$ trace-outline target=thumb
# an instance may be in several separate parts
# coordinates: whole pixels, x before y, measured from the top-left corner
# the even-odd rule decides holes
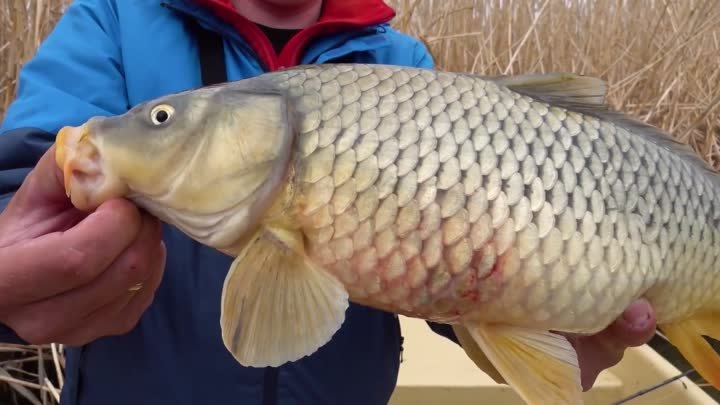
[[[624,312],[621,317],[614,322],[610,327],[613,337],[618,344],[628,347],[633,347],[642,345],[649,341],[654,335],[656,331],[656,319],[654,310],[650,303],[644,298],[639,298],[630,305]]]
[[[37,210],[39,208],[47,207],[67,209],[71,206],[71,202],[65,192],[63,175],[62,171],[57,164],[55,158],[55,144],[53,144],[43,155],[35,166],[30,172],[22,184],[9,204],[6,210],[18,210],[25,211],[29,209]]]

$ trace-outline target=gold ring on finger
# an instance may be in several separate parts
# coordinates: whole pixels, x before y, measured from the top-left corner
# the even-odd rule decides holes
[[[132,292],[136,292],[143,288],[143,283],[137,283],[129,288],[128,291]]]

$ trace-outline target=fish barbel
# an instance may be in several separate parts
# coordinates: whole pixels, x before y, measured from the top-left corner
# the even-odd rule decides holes
[[[239,363],[254,367],[275,366],[307,356],[326,344],[341,326],[350,301],[399,314],[451,325],[469,357],[497,381],[511,385],[528,404],[580,404],[582,390],[576,353],[562,333],[593,334],[609,326],[637,297],[646,297],[654,307],[659,327],[695,368],[714,386],[720,389],[720,360],[702,335],[720,338],[720,276],[720,177],[688,147],[658,129],[612,110],[605,104],[605,85],[601,79],[567,74],[553,74],[492,77],[395,66],[342,64],[295,67],[229,83],[165,96],[143,103],[116,117],[94,117],[80,127],[63,127],[57,138],[56,160],[64,170],[67,192],[77,209],[91,210],[111,198],[126,197],[194,239],[234,257],[223,288],[220,320],[223,342]]]

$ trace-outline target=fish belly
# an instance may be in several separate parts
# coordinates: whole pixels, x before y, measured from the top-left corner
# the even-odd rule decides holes
[[[474,76],[386,66],[320,66],[283,73],[279,82],[291,96],[298,116],[296,217],[306,234],[309,256],[344,282],[354,301],[403,314],[450,323],[463,321],[500,322],[555,330],[590,333],[606,327],[636,297],[646,295],[656,308],[659,321],[686,315],[716,299],[720,286],[717,268],[720,213],[717,182],[681,157],[620,125],[545,103]]]

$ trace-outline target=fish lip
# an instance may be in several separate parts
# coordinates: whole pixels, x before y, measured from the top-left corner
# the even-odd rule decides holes
[[[99,174],[99,169],[90,167],[87,163],[83,164],[77,158],[78,150],[83,143],[89,142],[90,134],[90,126],[88,122],[79,127],[65,126],[59,130],[56,141],[56,154],[55,152],[56,163],[63,173],[65,194],[69,197],[72,198],[72,181],[74,175],[81,173],[80,170],[86,170],[91,172],[88,174]],[[96,154],[98,149],[92,143],[91,146]]]
[[[127,192],[127,185],[114,175],[104,160],[99,145],[95,142],[97,134],[93,132],[97,126],[93,125],[93,119],[78,127],[68,126],[62,128],[58,133],[56,141],[56,163],[63,172],[65,193],[75,207],[82,211],[92,211],[104,202],[113,198],[123,197]]]

